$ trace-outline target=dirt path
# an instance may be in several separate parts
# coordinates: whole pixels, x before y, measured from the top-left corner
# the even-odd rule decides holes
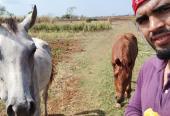
[[[50,94],[51,92],[50,99],[48,105],[49,114],[62,115],[80,115],[87,114],[94,115],[105,114],[105,112],[101,110],[100,111],[99,105],[95,104],[99,101],[96,99],[99,95],[92,95],[95,93],[96,89],[91,89],[89,92],[89,87],[93,88],[97,87],[98,88],[100,82],[95,82],[98,80],[92,78],[96,76],[96,71],[98,73],[97,69],[95,69],[102,66],[97,66],[99,61],[100,63],[102,59],[105,59],[105,56],[109,56],[107,51],[110,51],[110,45],[107,43],[111,43],[112,39],[109,37],[111,33],[109,35],[105,32],[101,32],[100,34],[96,34],[85,35],[80,38],[81,42],[77,43],[75,47],[75,45],[71,46],[73,47],[72,51],[68,50],[70,58],[64,58],[64,60],[63,61],[58,63],[57,70],[58,68],[58,74],[57,74],[52,86],[51,85]],[[94,104],[89,101],[93,100]],[[106,40],[104,38],[110,38]],[[108,60],[109,64],[110,60]]]
[[[114,109],[114,99],[113,101],[114,89],[112,83],[112,68],[110,63],[111,55],[111,49],[113,41],[113,37],[117,34],[124,32],[129,32],[128,30],[132,22],[118,22],[113,25],[113,30],[109,31],[94,33],[90,33],[82,34],[77,41],[80,42],[76,44],[77,47],[74,46],[72,50],[77,48],[77,51],[69,55],[69,60],[64,60],[57,65],[58,72],[52,86],[50,90],[50,98],[48,104],[48,109],[50,116],[70,116],[74,115],[101,116],[109,115],[113,116],[119,116],[123,114],[121,108],[120,110]],[[120,25],[125,25],[118,29],[114,30],[115,27],[122,26]]]
[[[129,21],[117,21],[113,23],[113,29],[109,31],[96,32],[88,33],[81,33],[74,36],[70,38],[55,40],[49,40],[50,45],[52,48],[54,58],[54,62],[58,65],[56,65],[57,72],[58,72],[53,81],[49,91],[48,110],[49,116],[123,116],[123,112],[124,108],[120,109],[114,109],[114,89],[113,84],[112,69],[110,61],[111,61],[111,50],[112,44],[114,40],[115,35],[126,32],[133,32],[136,34],[135,30],[132,27],[133,23]],[[0,104],[0,116],[5,115],[5,106]],[[42,107],[42,113],[44,110],[42,105]],[[138,68],[134,69],[138,71]]]
[[[131,32],[138,35],[132,22],[127,20],[125,21],[116,21],[112,23],[113,29],[109,31],[96,32],[88,33],[79,33],[65,39],[53,40],[48,40],[53,51],[54,61],[57,65],[56,66],[57,72],[58,72],[53,81],[49,91],[48,112],[49,116],[123,116],[124,108],[118,109],[114,109],[114,89],[113,84],[112,69],[110,61],[111,61],[111,52],[112,44],[114,41],[114,37],[118,34],[126,32]],[[136,76],[145,56],[140,50],[138,61],[134,69],[134,75]],[[0,104],[0,116],[5,115],[5,106]],[[148,50],[145,43],[140,42],[140,48]],[[42,105],[42,112],[44,110]],[[136,78],[133,78],[134,82]],[[132,85],[134,88],[135,84]]]

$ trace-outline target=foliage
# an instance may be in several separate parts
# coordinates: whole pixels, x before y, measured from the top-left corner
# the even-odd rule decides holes
[[[40,23],[34,26],[32,30],[33,31],[38,32],[36,31],[40,32],[38,31],[53,32],[62,32],[66,31],[71,32],[77,32],[81,31],[86,32],[92,32],[96,31],[107,30],[111,29],[111,24],[110,24],[107,22],[101,22],[97,21],[99,22],[94,22],[88,23],[84,22],[72,23],[66,23],[62,24],[61,22],[61,24],[55,23],[54,24],[50,23]]]
[[[86,21],[87,22],[97,21],[97,19],[95,18],[87,18]]]
[[[0,5],[0,16],[5,15],[13,16],[13,13],[8,12],[4,6]]]
[[[70,19],[71,17],[71,15],[70,14],[66,14],[61,17],[63,19]]]
[[[0,15],[3,15],[6,11],[5,7],[4,6],[0,6]]]
[[[64,19],[72,19],[72,17],[74,17],[73,13],[76,8],[77,7],[71,7],[67,8],[67,10],[65,14],[60,18]]]

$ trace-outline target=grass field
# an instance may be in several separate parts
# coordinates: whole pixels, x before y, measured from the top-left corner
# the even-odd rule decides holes
[[[112,69],[110,61],[111,61],[111,50],[112,44],[115,40],[114,37],[119,34],[126,32],[132,32],[137,36],[138,40],[139,53],[136,62],[133,74],[133,82],[132,84],[134,90],[135,86],[135,82],[140,68],[145,59],[147,59],[150,55],[154,54],[153,50],[152,50],[136,30],[136,28],[133,21],[127,20],[118,21],[112,22],[112,29],[108,31],[89,32],[83,33],[85,32],[73,33],[65,33],[63,36],[63,33],[58,33],[58,37],[59,35],[61,36],[55,39],[76,40],[80,42],[79,48],[83,49],[82,52],[76,52],[70,55],[70,60],[64,60],[57,65],[58,73],[52,86],[52,88],[56,87],[56,91],[52,89],[50,90],[51,96],[49,102],[49,109],[50,114],[74,115],[82,115],[113,116],[123,116],[125,106],[120,109],[116,109],[114,106],[114,89],[113,84]],[[129,101],[125,101],[126,104]],[[60,83],[60,86],[57,85]]]
[[[57,73],[49,91],[49,95],[48,108],[49,116],[72,116],[76,115],[87,116],[123,116],[125,106],[117,110],[114,106],[114,90],[112,73],[111,58],[111,51],[112,45],[115,40],[115,36],[122,33],[129,32],[134,33],[138,39],[138,44],[139,50],[138,55],[134,69],[133,74],[133,81],[132,86],[134,90],[135,86],[135,82],[140,68],[143,63],[150,55],[154,54],[153,51],[136,30],[134,23],[130,20],[125,20],[121,19],[120,21],[116,20],[111,23],[112,28],[108,30],[101,30],[89,32],[79,31],[72,32],[68,31],[30,31],[30,35],[38,37],[44,40],[48,41],[52,49],[53,58],[55,58]],[[1,112],[4,112],[4,106],[2,105],[0,106]],[[125,105],[126,103],[129,101],[125,101]]]

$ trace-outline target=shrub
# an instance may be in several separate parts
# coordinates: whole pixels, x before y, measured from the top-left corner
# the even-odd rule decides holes
[[[85,23],[87,22],[71,23],[52,23],[54,24],[50,23],[39,23],[34,26],[31,31],[37,32],[41,31],[50,32],[54,31],[52,32],[64,32],[62,31],[77,32],[82,31],[87,32],[91,32],[98,31],[107,30],[111,29],[111,24],[107,22],[102,22],[96,21],[98,22]]]

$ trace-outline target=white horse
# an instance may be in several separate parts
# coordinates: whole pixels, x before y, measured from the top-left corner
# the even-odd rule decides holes
[[[44,41],[36,38],[32,38],[28,35],[28,31],[34,24],[36,19],[37,11],[36,6],[34,6],[33,10],[21,23],[17,23],[14,19],[11,18],[6,20],[4,23],[0,24],[0,98],[5,102],[6,106],[7,116],[40,116],[40,93],[41,89],[44,93],[45,107],[45,115],[47,115],[47,111],[46,102],[48,96],[47,91],[50,83],[52,79],[52,64],[50,50],[48,44]]]

